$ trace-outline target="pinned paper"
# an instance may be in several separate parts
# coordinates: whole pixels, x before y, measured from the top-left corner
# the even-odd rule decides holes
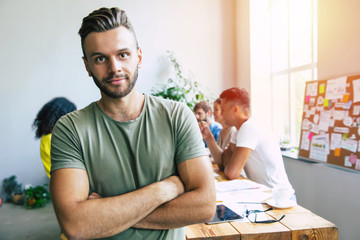
[[[329,135],[327,134],[325,135],[321,135],[313,136],[311,143],[310,150],[310,154],[309,158],[325,162],[327,161],[327,156],[330,150],[329,147]]]
[[[323,101],[323,105],[324,107],[328,107],[329,105],[329,100],[328,99],[324,99]]]
[[[333,150],[341,148],[341,145],[342,135],[338,133],[331,133],[331,142],[330,149]]]
[[[360,159],[357,159],[356,161],[355,168],[356,170],[360,170]]]
[[[348,167],[352,167],[353,164],[349,161],[350,157],[348,156],[347,155],[344,159],[344,166]]]
[[[345,111],[341,110],[335,110],[334,113],[333,118],[336,120],[342,120],[344,119]]]
[[[334,155],[335,157],[339,157],[341,154],[341,148],[336,148],[334,151]]]
[[[319,96],[317,100],[317,105],[323,105],[324,103],[324,98],[321,96]]]
[[[347,117],[343,120],[343,124],[346,126],[350,127],[353,122],[353,119],[351,117]]]
[[[332,117],[329,122],[329,127],[334,127],[335,125],[335,121]]]
[[[353,83],[353,99],[354,103],[356,102],[360,102],[360,79],[356,79],[358,80],[355,80],[351,83]]]
[[[357,157],[356,155],[352,153],[349,158],[349,162],[353,165],[357,164],[356,163]]]
[[[340,102],[336,102],[335,104],[335,108],[344,108],[345,104],[345,103]]]
[[[315,105],[315,98],[313,97],[311,98],[310,99],[310,105],[313,106]]]
[[[347,110],[351,108],[352,102],[351,100],[349,101],[344,104],[343,109],[347,109]]]
[[[315,83],[311,83],[307,84],[306,95],[313,96],[317,96],[318,88],[318,82],[313,82]]]
[[[357,105],[353,106],[353,115],[356,116],[354,115],[359,115],[360,113],[360,105]]]
[[[318,124],[319,120],[319,118],[320,118],[318,114],[315,114],[313,120],[315,124]]]
[[[300,148],[307,151],[309,150],[310,141],[309,136],[309,132],[307,131],[303,131],[302,135],[302,139]]]
[[[310,102],[310,96],[308,94],[306,97],[306,101],[307,103]]]
[[[349,101],[350,95],[348,94],[344,94],[343,97],[342,102],[347,103]]]
[[[347,139],[342,141],[342,145],[341,146],[342,148],[347,150],[356,153],[358,145],[358,141],[347,138]]]
[[[327,81],[326,94],[326,98],[329,99],[342,99],[343,96],[346,92],[346,82],[347,78],[346,76],[335,79]]]
[[[347,133],[349,133],[349,128],[341,127],[335,127],[334,130],[334,132]]]
[[[322,130],[327,132],[329,127],[331,115],[330,117],[330,111],[326,111],[324,110],[320,112],[319,131],[320,130]]]
[[[319,89],[319,94],[323,94],[325,91],[325,84],[320,84]]]

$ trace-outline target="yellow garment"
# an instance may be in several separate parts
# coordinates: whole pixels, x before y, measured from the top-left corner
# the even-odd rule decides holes
[[[51,158],[50,154],[51,144],[51,138],[52,134],[48,134],[41,137],[40,150],[40,155],[45,169],[46,173],[50,179]]]
[[[43,136],[42,136],[40,144],[40,153],[41,157],[46,173],[50,179],[51,158],[50,152],[51,148],[51,138],[52,134],[48,134]],[[68,240],[66,236],[62,233],[61,232],[60,239],[61,240]]]

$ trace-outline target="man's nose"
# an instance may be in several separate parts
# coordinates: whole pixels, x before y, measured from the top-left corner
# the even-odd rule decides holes
[[[116,73],[121,72],[122,68],[122,64],[120,60],[115,57],[111,57],[113,58],[110,58],[109,62],[108,71],[110,73]]]

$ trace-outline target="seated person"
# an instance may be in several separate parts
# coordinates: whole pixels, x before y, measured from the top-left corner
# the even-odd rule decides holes
[[[60,117],[72,111],[77,110],[75,104],[71,102],[67,99],[63,97],[58,97],[53,99],[44,105],[40,110],[37,115],[35,121],[34,119],[33,127],[36,128],[36,133],[35,138],[41,138],[40,149],[40,155],[47,175],[50,179],[50,172],[51,164],[50,151],[52,131],[55,124]]]
[[[213,158],[217,158],[217,161],[221,161],[222,153],[229,144],[232,135],[236,134],[237,131],[235,127],[227,125],[224,121],[221,112],[221,99],[219,98],[215,100],[213,107],[213,112],[214,120],[222,125],[222,130],[221,128],[217,142],[211,132],[207,123],[203,121],[199,122],[200,129],[204,140],[206,143],[210,151]]]
[[[194,106],[194,111],[196,118],[199,123],[202,122],[206,122],[209,127],[210,130],[216,141],[218,140],[220,133],[221,128],[222,130],[222,126],[218,123],[214,121],[211,120],[212,112],[210,104],[206,101],[201,101]],[[204,140],[205,146],[206,148],[207,146],[207,144]]]
[[[294,193],[295,192],[290,183],[287,176],[284,165],[283,160],[277,140],[272,133],[264,130],[260,130],[251,120],[250,115],[250,98],[248,92],[243,88],[231,88],[224,91],[219,97],[222,99],[221,106],[223,118],[226,124],[230,126],[235,126],[238,131],[232,138],[230,142],[229,148],[223,151],[222,158],[217,158],[216,162],[230,180],[239,177],[243,167],[248,178],[254,181],[272,188],[276,187],[287,188],[289,197],[292,200],[296,201]]]

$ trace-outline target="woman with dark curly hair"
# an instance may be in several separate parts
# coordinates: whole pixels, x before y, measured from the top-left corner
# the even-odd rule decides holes
[[[76,110],[76,105],[67,99],[63,97],[58,97],[53,99],[44,105],[38,113],[34,121],[33,126],[36,130],[35,137],[37,138],[41,138],[40,149],[40,153],[43,164],[47,175],[50,179],[50,174],[51,160],[50,156],[51,138],[51,134],[54,126],[57,121],[61,116],[65,115],[70,112]]]

